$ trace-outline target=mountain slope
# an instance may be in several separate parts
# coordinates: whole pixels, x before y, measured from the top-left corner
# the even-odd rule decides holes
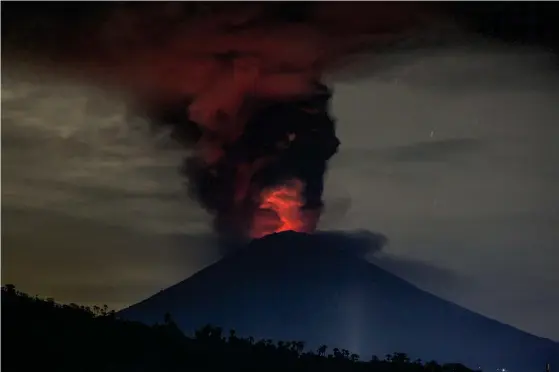
[[[473,367],[481,366],[487,371],[496,368],[529,371],[539,371],[546,362],[559,363],[559,345],[555,342],[537,337],[472,312],[421,290],[344,249],[340,240],[333,240],[323,235],[307,235],[292,233],[281,233],[255,241],[245,249],[212,265],[189,278],[147,299],[120,312],[119,316],[148,323],[161,322],[165,312],[169,312],[183,331],[191,333],[202,325],[209,323],[236,330],[238,334],[262,338],[306,341],[307,346],[315,348],[323,343],[333,347],[342,347],[358,353],[364,358],[399,351],[406,352],[413,358],[435,359],[441,362],[458,361]]]

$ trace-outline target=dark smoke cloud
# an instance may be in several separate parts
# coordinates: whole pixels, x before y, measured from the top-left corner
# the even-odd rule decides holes
[[[312,213],[319,213],[323,203],[322,198],[324,178],[327,162],[337,150],[339,142],[335,136],[334,123],[328,114],[329,91],[324,89],[323,94],[318,93],[310,98],[287,103],[277,102],[269,102],[249,119],[241,136],[233,143],[224,145],[217,151],[223,151],[218,164],[209,166],[202,161],[196,154],[186,160],[183,172],[189,179],[189,192],[205,208],[216,216],[215,227],[218,232],[230,235],[227,230],[233,229],[237,232],[245,230],[244,224],[252,222],[256,205],[251,205],[250,198],[251,188],[256,188],[258,194],[265,189],[293,178],[303,182],[302,195],[305,201],[304,208]],[[188,121],[184,121],[174,127],[174,133],[186,144],[193,131],[184,131],[184,125]],[[235,201],[240,196],[249,203],[243,202],[240,209]],[[317,112],[305,112],[310,108]],[[242,170],[248,169],[248,174]],[[283,145],[278,148],[278,143]]]
[[[328,244],[334,246],[338,246],[347,251],[359,257],[364,257],[379,253],[388,245],[389,241],[388,237],[381,233],[364,230],[357,230],[353,231],[322,231],[315,233],[319,238],[323,238],[323,244]]]
[[[29,11],[16,7],[12,16],[21,11],[25,19],[35,19],[19,39],[20,45],[26,45],[31,54],[44,56],[40,60],[46,67],[97,84],[124,90],[138,109],[149,116],[155,126],[164,125],[173,127],[172,136],[180,143],[194,151],[182,167],[189,180],[190,194],[216,216],[215,227],[222,235],[246,235],[245,221],[254,219],[256,206],[251,189],[261,190],[292,178],[304,182],[304,210],[299,217],[308,233],[315,228],[322,205],[323,180],[328,160],[338,149],[333,119],[327,114],[331,92],[320,82],[324,73],[344,65],[357,52],[391,43],[432,25],[434,12],[417,3],[296,3],[289,4],[260,3],[123,3],[97,8],[63,9],[55,5]],[[15,22],[8,25],[10,40],[18,40]],[[74,10],[73,17],[64,18],[63,11]],[[44,35],[41,42],[37,43],[36,35]]]
[[[318,244],[327,247],[338,247],[344,251],[368,261],[429,291],[438,291],[445,294],[450,290],[468,291],[473,287],[467,279],[448,269],[429,262],[392,254],[386,250],[390,242],[388,237],[382,233],[365,230],[356,230],[354,231],[320,231],[316,232],[313,240]]]
[[[199,122],[209,121],[216,108],[234,111],[241,92],[280,99],[311,92],[314,88],[308,82],[317,80],[326,69],[334,69],[344,64],[352,53],[383,46],[399,40],[416,38],[426,29],[436,28],[440,21],[437,14],[424,4],[371,2],[367,3],[257,3],[146,2],[142,3],[114,3],[73,6],[34,3],[32,7],[6,3],[3,7],[3,40],[16,44],[27,53],[42,57],[41,62],[76,77],[127,89],[134,95],[150,100],[158,101],[196,95]]]

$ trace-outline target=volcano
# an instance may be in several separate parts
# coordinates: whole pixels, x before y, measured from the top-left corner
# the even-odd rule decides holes
[[[119,312],[121,318],[152,324],[161,323],[166,312],[170,313],[179,327],[188,335],[206,324],[218,325],[226,330],[235,329],[238,335],[260,339],[306,341],[306,347],[315,349],[322,344],[332,347],[344,348],[361,355],[362,359],[369,359],[373,354],[380,356],[394,352],[406,352],[410,357],[441,362],[459,362],[474,368],[480,367],[487,371],[505,367],[511,371],[539,371],[546,362],[559,363],[559,344],[551,340],[540,338],[483,316],[428,293],[366,261],[361,255],[357,255],[350,239],[334,239],[326,234],[308,234],[284,232],[255,240],[246,247],[195,274],[191,277],[141,302]]]

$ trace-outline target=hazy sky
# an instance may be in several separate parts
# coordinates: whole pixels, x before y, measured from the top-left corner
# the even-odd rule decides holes
[[[554,71],[550,57],[542,51],[473,44],[467,47],[417,51],[376,57],[362,64],[368,75],[341,74],[334,81],[334,109],[342,146],[329,171],[326,194],[330,208],[324,218],[323,229],[367,229],[385,234],[391,242],[382,255],[370,259],[425,289],[473,310],[541,336],[559,339],[559,228],[559,73]],[[12,282],[26,292],[89,304],[105,303],[116,309],[138,301],[188,276],[219,258],[209,231],[208,217],[186,196],[176,169],[183,154],[167,145],[165,137],[156,140],[143,131],[144,121],[127,115],[123,102],[107,93],[52,80],[3,65],[2,82],[2,283]]]

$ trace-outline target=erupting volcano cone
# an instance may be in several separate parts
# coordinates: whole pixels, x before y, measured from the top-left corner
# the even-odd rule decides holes
[[[333,347],[346,348],[368,359],[373,354],[381,356],[394,352],[405,352],[413,358],[434,359],[440,362],[460,362],[474,368],[480,365],[486,372],[504,367],[511,370],[538,371],[545,362],[559,363],[559,345],[555,342],[537,337],[477,314],[423,291],[357,256],[347,249],[352,242],[319,233],[312,235],[290,232],[283,232],[255,240],[246,248],[202,270],[188,279],[120,312],[120,317],[150,323],[162,322],[166,311],[171,314],[181,329],[188,334],[208,323],[236,330],[238,335],[277,340],[301,340],[314,349],[323,344]]]

